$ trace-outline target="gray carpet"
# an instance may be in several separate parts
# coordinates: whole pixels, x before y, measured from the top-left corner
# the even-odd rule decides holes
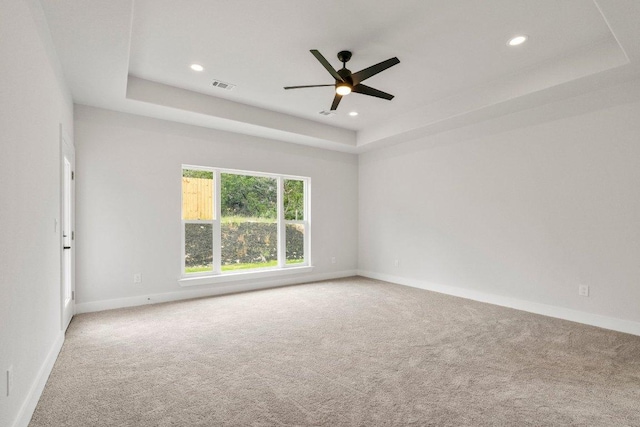
[[[29,426],[395,426],[416,425],[455,426],[544,426],[549,425],[640,426],[640,337],[634,336],[359,277],[241,294],[79,315],[72,321],[64,345]]]

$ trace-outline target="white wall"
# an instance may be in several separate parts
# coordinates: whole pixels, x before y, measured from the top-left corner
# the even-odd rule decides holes
[[[178,285],[181,255],[181,177],[181,164],[190,164],[306,176],[311,177],[312,231],[312,263],[315,267],[311,274],[297,277],[298,281],[356,273],[357,265],[358,164],[355,155],[324,150],[82,106],[75,106],[75,131],[77,163],[77,268],[76,283],[78,308],[82,311],[145,303],[150,296],[152,302],[216,293],[230,284],[221,284],[183,288]],[[243,288],[265,286],[269,281],[253,280]],[[142,284],[133,284],[133,273],[142,273]],[[230,289],[239,289],[235,281]],[[336,264],[331,264],[331,257],[336,257]]]
[[[363,154],[359,166],[359,269],[366,275],[578,320],[640,334],[640,309],[640,103],[634,102],[502,133],[473,138],[473,129],[465,130],[465,137],[445,134]],[[579,284],[590,285],[591,297],[578,296]],[[628,321],[610,322],[600,316]],[[399,259],[399,267],[394,266],[393,259]]]
[[[46,28],[42,23],[42,13],[37,3],[17,0],[3,0],[0,16],[0,143],[3,153],[0,157],[0,190],[1,194],[0,217],[0,293],[0,415],[0,426],[26,425],[30,417],[62,341],[60,305],[60,234],[54,231],[54,219],[60,219],[59,122],[72,135],[72,105],[66,88],[59,78],[59,66],[55,60]],[[13,365],[14,381],[10,396],[6,397],[6,369]]]

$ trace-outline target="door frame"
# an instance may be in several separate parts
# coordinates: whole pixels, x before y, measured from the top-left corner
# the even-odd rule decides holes
[[[60,293],[61,315],[61,330],[65,332],[75,312],[75,175],[75,149],[73,141],[67,132],[63,128],[61,123],[59,127],[60,153],[60,222],[59,226],[60,232]],[[69,180],[69,191],[68,195],[70,199],[69,212],[69,224],[67,224],[65,215],[66,191],[67,180]],[[67,273],[66,255],[67,250],[69,251],[69,270]],[[69,159],[70,166],[69,171],[65,170],[65,159]],[[66,285],[67,274],[70,281],[69,298]],[[68,240],[65,240],[65,232],[70,233]],[[71,248],[64,250],[65,245]]]

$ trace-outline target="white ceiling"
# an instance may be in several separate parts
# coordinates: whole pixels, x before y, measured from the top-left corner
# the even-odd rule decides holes
[[[355,0],[273,0],[269,1],[167,0],[41,0],[74,102],[209,127],[352,152],[448,130],[508,113],[579,95],[640,77],[638,70],[640,2],[633,0],[406,0],[398,2]],[[329,109],[334,94],[331,87],[284,91],[283,86],[332,83],[332,78],[308,50],[318,48],[337,70],[341,65],[335,56],[339,50],[351,50],[354,56],[347,66],[354,72],[397,55],[401,63],[369,79],[365,84],[396,95],[392,102],[354,93],[343,98],[335,117],[324,117],[317,113]],[[507,41],[516,34],[527,34],[530,41],[519,47],[507,47]],[[211,86],[213,78],[237,85],[232,92]],[[197,74],[188,67],[192,62],[204,65],[205,71]],[[357,117],[349,117],[350,110],[359,112]]]

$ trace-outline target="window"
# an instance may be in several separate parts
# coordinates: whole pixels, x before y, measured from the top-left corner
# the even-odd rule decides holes
[[[182,277],[210,276],[251,271],[263,271],[305,266],[309,266],[309,178],[220,169],[195,166],[182,166]]]

